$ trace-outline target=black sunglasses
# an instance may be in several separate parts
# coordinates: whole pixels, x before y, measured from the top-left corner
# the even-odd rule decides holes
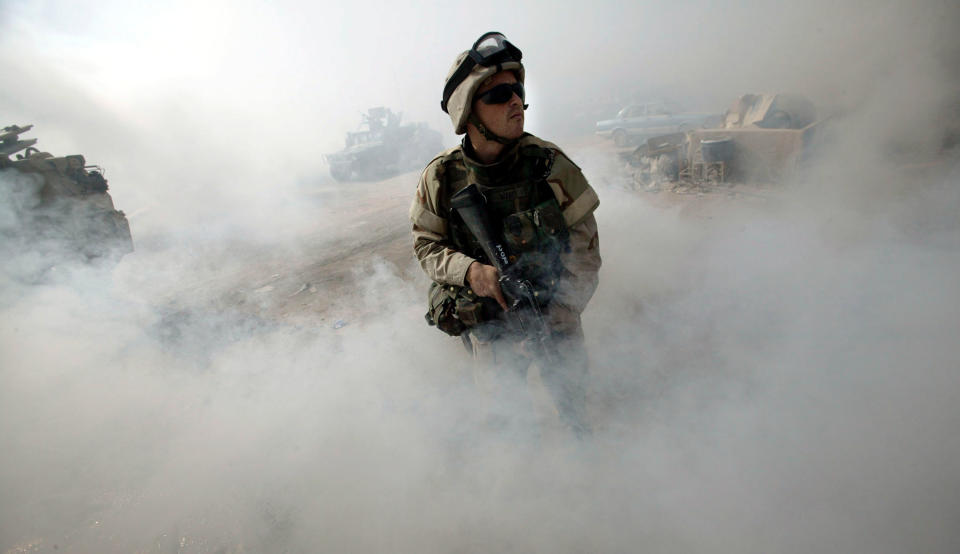
[[[525,91],[522,83],[518,82],[512,83],[502,83],[492,88],[477,96],[477,99],[489,105],[506,103],[510,101],[515,93],[519,97],[522,103],[525,99]]]

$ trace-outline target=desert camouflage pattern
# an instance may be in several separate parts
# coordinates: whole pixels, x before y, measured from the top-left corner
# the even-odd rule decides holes
[[[570,251],[560,256],[564,272],[553,301],[569,308],[572,313],[579,316],[596,289],[601,262],[597,226],[593,213],[599,204],[598,196],[577,166],[555,145],[528,134],[518,140],[517,152],[522,153],[527,145],[551,150],[554,154],[554,161],[547,181],[557,200],[570,233]],[[460,145],[442,153],[429,163],[421,175],[415,196],[410,209],[410,218],[412,222],[415,254],[426,274],[437,283],[463,287],[468,266],[476,260],[452,248],[450,240],[450,231],[444,210],[441,194],[452,195],[457,190],[442,190],[451,177],[444,173],[464,168],[465,179],[459,181],[462,187],[468,185],[475,178],[473,169],[486,167],[465,155]]]
[[[518,81],[524,83],[525,72],[522,63],[518,62],[506,62],[499,65],[487,67],[480,65],[475,66],[471,72],[461,84],[452,93],[447,103],[447,110],[453,124],[456,134],[466,134],[467,123],[472,107],[473,97],[476,91],[485,80],[502,70],[512,70],[516,72]],[[463,60],[468,56],[469,52],[464,50],[457,58],[447,74],[446,81],[449,81]]]

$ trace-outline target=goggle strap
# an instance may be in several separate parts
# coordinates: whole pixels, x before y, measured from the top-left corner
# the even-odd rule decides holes
[[[447,104],[450,97],[456,89],[466,78],[478,63],[472,57],[473,51],[471,55],[464,59],[464,60],[447,83],[444,89],[441,103],[441,107],[444,112],[449,113],[447,109]]]

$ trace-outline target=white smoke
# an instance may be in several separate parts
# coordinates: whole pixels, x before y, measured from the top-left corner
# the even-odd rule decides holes
[[[960,237],[956,214],[960,176],[955,153],[937,151],[942,124],[933,117],[956,82],[937,60],[957,45],[941,32],[953,11],[930,4],[915,7],[747,6],[728,15],[687,5],[657,9],[570,6],[577,18],[549,20],[559,30],[587,27],[587,34],[543,32],[529,24],[501,28],[526,51],[542,97],[555,90],[562,101],[587,92],[559,87],[573,78],[545,62],[551,48],[586,71],[585,88],[628,82],[621,73],[645,60],[663,88],[705,101],[807,83],[818,100],[843,87],[846,92],[827,152],[803,180],[749,194],[683,198],[621,191],[617,164],[596,148],[563,146],[600,191],[601,286],[583,318],[592,361],[590,412],[597,434],[583,444],[549,431],[539,439],[487,430],[461,345],[422,323],[426,280],[408,254],[399,259],[393,246],[407,242],[406,208],[415,175],[344,190],[321,184],[313,157],[347,129],[317,131],[332,109],[299,96],[277,125],[253,126],[275,139],[303,113],[310,123],[278,142],[250,139],[241,86],[209,89],[195,111],[192,92],[157,89],[158,101],[104,68],[111,89],[99,97],[57,71],[28,71],[1,96],[21,123],[35,122],[40,146],[57,154],[80,152],[107,167],[115,202],[130,213],[136,249],[112,271],[63,263],[24,285],[25,259],[4,260],[0,317],[0,549],[6,551],[487,551],[957,552],[957,397]],[[480,33],[504,22],[487,13],[471,32],[437,25],[440,38],[411,40],[410,53],[430,51],[423,75],[443,75],[452,56]],[[97,52],[115,52],[138,27],[136,13],[119,11],[109,22],[122,31]],[[344,40],[365,37],[358,13],[326,13]],[[592,37],[620,32],[608,59],[624,63],[589,65]],[[346,97],[385,82],[366,74],[339,96],[354,112],[379,101]],[[717,60],[698,56],[727,49],[744,59],[722,78],[705,73]],[[289,28],[294,45],[307,24],[277,14],[263,33]],[[925,164],[906,166],[888,153],[907,138]],[[358,45],[355,59],[344,49],[339,70],[383,59]],[[45,38],[71,35],[19,19],[43,51]],[[167,59],[167,72],[203,78],[184,56]],[[401,98],[426,98],[417,83],[401,83]],[[214,102],[222,96],[244,117],[232,120]],[[814,69],[833,54],[837,61],[820,79]],[[275,107],[267,86],[253,98]],[[32,67],[4,54],[3,67]],[[529,6],[519,14],[543,16],[545,7]],[[653,63],[650,51],[678,53]],[[642,30],[644,49],[627,47]],[[281,63],[268,74],[280,78],[289,67]],[[776,65],[790,58],[802,72]]]

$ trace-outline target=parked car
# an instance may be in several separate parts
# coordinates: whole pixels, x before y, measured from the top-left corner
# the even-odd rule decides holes
[[[617,146],[624,146],[649,137],[700,127],[713,118],[720,117],[715,114],[685,112],[676,105],[668,102],[651,102],[647,103],[629,105],[620,110],[615,119],[603,120],[596,123],[596,134],[611,137]]]

